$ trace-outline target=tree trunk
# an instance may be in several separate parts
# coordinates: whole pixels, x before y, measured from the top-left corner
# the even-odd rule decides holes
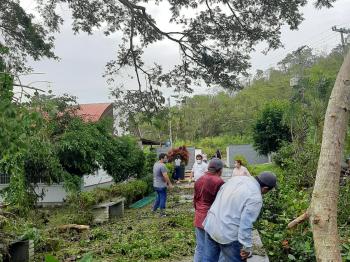
[[[346,57],[340,70],[330,97],[326,113],[323,132],[322,145],[319,159],[317,172],[310,209],[309,208],[310,221],[312,229],[317,261],[327,262],[331,261],[335,262],[337,261],[341,262],[340,247],[337,224],[337,208],[339,192],[339,183],[341,164],[342,152],[348,123],[350,99],[350,51]]]

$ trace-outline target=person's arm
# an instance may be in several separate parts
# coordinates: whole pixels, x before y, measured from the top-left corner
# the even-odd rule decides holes
[[[164,179],[169,187],[172,188],[173,186],[171,182],[167,173],[168,172],[163,172],[165,173],[162,173]]]
[[[252,234],[253,224],[259,216],[262,205],[262,201],[255,199],[248,199],[246,204],[243,209],[241,216],[238,235],[238,240],[243,246],[242,251],[249,254],[252,252]]]
[[[167,173],[168,171],[166,167],[165,166],[164,164],[161,169],[162,174],[165,181],[169,187],[173,187],[172,183],[171,182]]]
[[[245,167],[245,172],[246,176],[251,176],[250,172],[249,171],[245,166],[244,169]]]
[[[194,190],[193,205],[193,206],[196,211],[196,204],[198,197],[198,192],[196,184],[194,186]]]
[[[194,168],[195,164],[194,164],[191,171],[190,176],[189,182],[193,182],[192,181],[194,174]]]

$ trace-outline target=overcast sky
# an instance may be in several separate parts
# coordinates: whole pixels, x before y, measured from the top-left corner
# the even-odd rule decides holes
[[[113,101],[110,97],[110,91],[103,77],[105,63],[115,58],[119,41],[118,35],[111,37],[105,37],[102,33],[97,31],[91,36],[85,34],[73,35],[70,24],[68,20],[62,28],[60,34],[56,36],[56,45],[55,52],[60,57],[60,61],[46,60],[30,63],[36,73],[45,73],[22,77],[22,82],[28,84],[34,81],[48,81],[52,83],[34,83],[33,85],[47,90],[51,89],[56,94],[68,93],[77,97],[80,103],[89,103]],[[256,52],[252,54],[252,73],[259,69],[267,69],[274,65],[284,57],[286,53],[293,51],[302,45],[308,45],[320,51],[328,51],[340,42],[340,34],[331,31],[331,27],[337,25],[350,28],[350,0],[338,0],[332,9],[316,10],[311,4],[303,9],[305,20],[301,25],[298,31],[290,31],[287,27],[283,29],[281,38],[285,48],[271,52],[266,55],[262,54],[263,45],[258,46]],[[177,46],[165,41],[154,45],[145,52],[145,60],[149,62],[156,61],[168,68],[179,60],[179,51]],[[167,21],[167,13],[158,8],[150,11],[156,18],[158,22]],[[22,0],[23,6],[29,10],[33,7],[32,0]],[[128,80],[126,85],[131,87],[137,84],[136,80]],[[207,89],[197,89],[194,93],[206,93]],[[61,12],[65,12],[64,7]]]

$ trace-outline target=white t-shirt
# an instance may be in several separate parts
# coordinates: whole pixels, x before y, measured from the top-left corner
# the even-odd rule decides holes
[[[180,166],[181,164],[181,159],[175,159],[174,163],[175,161],[175,166]]]
[[[199,163],[195,162],[192,169],[194,180],[197,181],[200,177],[204,175],[204,174],[207,170],[208,166],[208,164],[202,161],[201,164],[197,164]]]
[[[239,168],[234,168],[233,171],[232,176],[251,176],[251,175],[246,167],[242,166],[238,169]]]

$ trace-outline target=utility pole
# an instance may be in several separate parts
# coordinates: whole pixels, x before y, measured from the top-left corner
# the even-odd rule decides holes
[[[345,56],[346,52],[346,45],[345,41],[344,34],[350,34],[350,29],[342,28],[337,28],[337,26],[333,26],[332,29],[332,31],[339,32],[341,35],[341,40],[343,49],[343,53]]]
[[[172,125],[171,116],[171,112],[170,112],[171,110],[170,97],[168,97],[169,114],[169,128],[170,144],[171,149],[173,145],[172,136]]]

